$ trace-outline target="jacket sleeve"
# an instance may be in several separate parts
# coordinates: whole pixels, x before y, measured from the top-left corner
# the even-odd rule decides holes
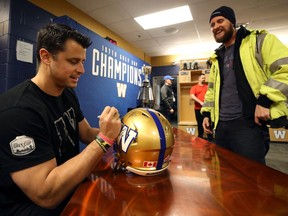
[[[214,86],[214,75],[216,74],[212,73],[215,71],[215,66],[213,63],[210,70],[210,72],[208,84],[208,88],[206,94],[205,93],[204,103],[201,109],[201,114],[205,117],[209,117],[211,120],[211,113],[214,111],[215,107],[215,101],[214,103],[215,98],[214,91],[215,93]]]
[[[288,93],[288,48],[277,38],[272,34],[267,34],[264,41],[263,40],[263,45],[261,50],[263,59],[263,69],[267,76],[267,80],[260,88],[260,96],[258,99],[257,103],[266,107],[273,103],[277,103],[287,101]]]
[[[276,37],[272,34],[268,33],[265,38],[262,45],[261,54],[263,59],[262,68],[267,78],[266,82],[260,86],[259,95],[257,100],[257,104],[270,109],[271,120],[270,122],[272,128],[284,127],[282,126],[288,127],[288,88],[288,48]]]

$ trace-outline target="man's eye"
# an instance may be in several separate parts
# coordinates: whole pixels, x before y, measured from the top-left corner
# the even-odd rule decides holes
[[[71,64],[77,64],[79,61],[75,59],[72,59],[68,60]]]
[[[217,22],[220,24],[224,22],[224,19],[219,19]]]

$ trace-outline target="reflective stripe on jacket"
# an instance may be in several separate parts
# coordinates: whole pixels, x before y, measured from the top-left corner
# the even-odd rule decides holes
[[[266,96],[272,103],[270,107],[270,112],[271,120],[276,119],[282,116],[288,116],[287,100],[288,94],[288,48],[279,41],[274,35],[270,34],[264,30],[262,31],[253,31],[242,40],[240,48],[240,55],[245,75],[255,97],[258,98],[260,94]],[[212,64],[209,77],[208,90],[205,96],[204,104],[200,113],[209,112],[211,120],[214,124],[215,129],[219,120],[220,94],[220,71],[216,53],[215,53],[210,57]]]

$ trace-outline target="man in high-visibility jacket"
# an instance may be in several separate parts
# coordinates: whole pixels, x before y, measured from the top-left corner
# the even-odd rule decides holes
[[[212,64],[209,77],[208,90],[205,96],[205,100],[201,112],[204,117],[203,124],[204,131],[207,133],[215,132],[215,143],[234,152],[243,156],[261,163],[265,163],[265,156],[268,150],[269,137],[267,123],[274,127],[287,127],[287,122],[288,110],[287,106],[288,84],[288,48],[283,44],[273,35],[265,31],[250,31],[242,26],[236,30],[236,20],[234,12],[230,7],[223,6],[212,12],[209,23],[216,42],[223,43],[210,58]]]

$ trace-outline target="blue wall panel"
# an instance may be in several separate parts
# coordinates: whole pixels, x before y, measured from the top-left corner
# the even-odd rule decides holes
[[[2,78],[4,79],[2,79],[1,77],[0,82],[0,92],[4,92],[7,88],[7,79]]]

